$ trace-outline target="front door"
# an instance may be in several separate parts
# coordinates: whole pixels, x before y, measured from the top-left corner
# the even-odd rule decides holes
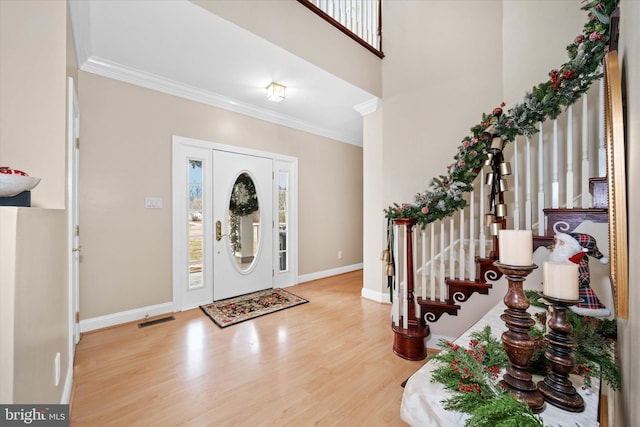
[[[214,223],[213,256],[213,298],[216,301],[273,287],[273,192],[273,159],[261,157],[215,150],[213,154],[213,219]]]

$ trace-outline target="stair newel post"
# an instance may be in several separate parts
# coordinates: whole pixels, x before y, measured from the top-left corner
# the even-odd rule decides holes
[[[405,242],[406,252],[403,258],[405,264],[403,269],[406,273],[404,278],[407,302],[407,310],[401,313],[402,321],[397,324],[392,323],[392,328],[394,332],[394,339],[393,350],[396,355],[408,360],[423,360],[426,356],[425,338],[429,335],[429,328],[422,319],[417,316],[416,309],[415,285],[414,280],[415,275],[413,263],[413,228],[416,223],[416,219],[402,218],[394,219],[394,224],[405,227]]]

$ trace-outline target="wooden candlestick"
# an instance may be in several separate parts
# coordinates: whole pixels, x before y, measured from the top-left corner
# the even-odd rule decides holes
[[[534,352],[535,343],[529,335],[529,329],[536,324],[527,310],[530,304],[523,290],[523,283],[526,277],[538,266],[534,264],[527,266],[518,266],[503,264],[499,262],[493,263],[507,278],[509,285],[507,293],[504,298],[504,304],[508,307],[501,316],[508,329],[502,335],[503,346],[509,358],[511,366],[507,370],[500,384],[518,400],[528,405],[534,413],[540,413],[544,408],[544,398],[532,380],[532,376],[528,370],[528,364]]]
[[[549,341],[549,345],[544,357],[551,363],[551,371],[543,381],[538,382],[538,388],[547,402],[566,411],[575,412],[582,412],[585,408],[584,400],[577,392],[569,377],[575,365],[575,359],[573,355],[573,349],[576,345],[571,338],[572,326],[567,317],[566,312],[567,308],[580,302],[580,299],[572,300],[561,299],[542,294],[543,298],[552,304],[553,312],[548,322],[550,331],[546,336]]]

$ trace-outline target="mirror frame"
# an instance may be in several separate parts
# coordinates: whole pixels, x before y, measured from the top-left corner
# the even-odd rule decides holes
[[[611,51],[606,54],[604,61],[605,107],[605,129],[607,165],[608,205],[610,277],[617,317],[628,320],[628,244],[626,182],[625,153],[624,126],[622,87],[617,51]]]

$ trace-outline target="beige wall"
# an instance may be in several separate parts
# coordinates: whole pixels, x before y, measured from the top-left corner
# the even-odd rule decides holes
[[[365,174],[380,174],[380,179],[371,181],[372,190],[381,195],[374,206],[367,205],[364,221],[366,236],[376,243],[376,248],[369,248],[365,260],[365,292],[387,294],[387,284],[378,257],[385,243],[380,236],[385,226],[383,210],[394,202],[412,202],[415,194],[426,189],[431,178],[445,172],[463,137],[469,134],[469,128],[480,120],[482,112],[489,111],[502,100],[501,1],[432,1],[410,0],[383,2],[386,57],[383,61],[383,113],[376,116],[381,122],[377,128],[381,136],[373,134],[370,139],[365,135],[365,152],[370,148],[381,151],[368,158],[370,162],[365,165]],[[482,31],[478,31],[478,22],[483,22]],[[378,148],[379,137],[383,142]]]
[[[324,20],[296,1],[270,0],[193,0],[191,1],[223,18],[244,28],[368,92],[381,98],[382,91],[381,60],[370,52]]]
[[[234,113],[87,73],[80,72],[79,89],[81,120],[81,177],[80,204],[83,253],[81,260],[81,318],[85,319],[172,301],[171,240],[171,137],[177,135],[297,157],[299,161],[299,275],[309,274],[362,262],[362,152],[360,148]],[[165,207],[160,210],[143,209],[145,196],[163,197]],[[343,259],[338,259],[338,250],[343,251]]]
[[[69,366],[68,327],[68,296],[66,250],[66,218],[64,210],[30,208],[0,207],[0,233],[2,237],[0,283],[2,299],[2,316],[0,320],[0,335],[2,339],[2,382],[0,403],[61,403]],[[60,353],[60,381],[57,386],[54,382],[54,361],[56,353]]]
[[[65,208],[65,118],[66,82],[65,78],[66,60],[66,1],[62,0],[45,1],[0,1],[0,164],[22,170],[42,180],[31,193],[32,206],[55,208]]]
[[[627,181],[628,224],[629,295],[629,320],[619,320],[619,351],[622,368],[622,392],[618,396],[615,426],[632,427],[640,420],[640,408],[637,402],[637,397],[640,393],[640,373],[637,368],[637,363],[640,346],[638,339],[638,331],[640,327],[640,294],[636,278],[640,277],[640,266],[637,262],[640,258],[640,224],[637,220],[640,216],[640,170],[637,166],[640,162],[640,2],[633,0],[622,0],[620,5],[621,13],[621,31],[619,52],[622,70],[625,117]]]
[[[503,5],[503,38],[502,42],[503,54],[503,99],[507,104],[506,109],[521,101],[526,93],[535,85],[547,80],[549,71],[558,68],[568,60],[566,46],[572,43],[576,36],[581,34],[586,18],[586,12],[579,9],[582,5],[574,0],[557,0],[551,1],[529,0],[504,0]]]
[[[43,180],[32,192],[32,205],[54,209],[2,207],[1,219],[2,261],[0,284],[2,296],[2,384],[2,403],[59,403],[69,397],[70,382],[66,382],[69,363],[69,320],[67,270],[67,240],[65,208],[66,177],[65,173],[66,55],[67,3],[63,0],[46,1],[0,1],[0,163],[21,169]],[[59,385],[54,386],[54,357],[59,351],[61,376]],[[7,348],[11,348],[11,369],[5,366]],[[8,330],[13,337],[7,341]]]

